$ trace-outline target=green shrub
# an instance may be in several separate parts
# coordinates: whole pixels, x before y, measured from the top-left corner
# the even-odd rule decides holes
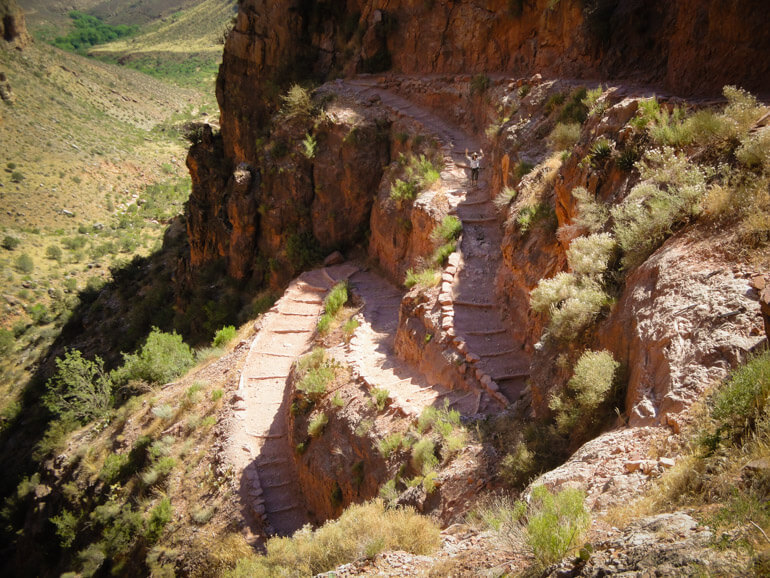
[[[158,541],[168,523],[172,520],[173,511],[169,497],[163,497],[151,512],[147,524],[147,528],[144,534],[148,542],[152,544]]]
[[[229,342],[233,340],[237,332],[235,327],[231,325],[223,327],[217,331],[212,342],[212,346],[216,348],[225,347]]]
[[[546,115],[550,115],[557,109],[563,105],[566,100],[566,95],[562,93],[554,93],[548,97],[544,105],[544,111]]]
[[[318,437],[322,434],[325,427],[328,423],[328,416],[323,412],[317,414],[309,421],[307,429],[309,437]]]
[[[57,373],[46,384],[46,392],[43,397],[43,402],[47,408],[64,421],[74,421],[84,424],[104,416],[109,412],[112,406],[112,382],[103,367],[103,361],[98,357],[91,361],[82,357],[80,350],[66,351],[64,358],[56,358]]]
[[[3,238],[2,245],[3,248],[10,251],[15,249],[19,246],[21,242],[18,238],[8,235]]]
[[[604,111],[604,107],[599,104],[599,100],[603,93],[603,88],[601,84],[594,89],[590,89],[586,91],[585,96],[582,101],[582,104],[586,107],[588,116],[592,116],[596,114],[602,114]]]
[[[437,286],[441,279],[441,272],[437,269],[425,269],[416,273],[411,268],[406,271],[406,277],[404,282],[405,288],[411,288],[415,286],[418,286],[427,288]]]
[[[75,28],[68,35],[56,37],[52,44],[64,50],[85,54],[91,46],[107,43],[133,34],[138,30],[138,26],[121,25],[113,26],[105,23],[98,17],[75,10],[68,14]]]
[[[546,567],[561,560],[571,551],[579,547],[590,523],[590,516],[584,505],[585,494],[580,490],[569,488],[563,490],[554,495],[544,486],[536,486],[532,491],[526,526],[527,542],[541,566]]]
[[[327,387],[333,379],[335,375],[335,369],[329,364],[325,363],[318,367],[308,370],[300,380],[297,385],[297,390],[303,393],[312,399],[318,399],[326,393]]]
[[[559,114],[558,119],[560,123],[570,124],[575,123],[582,124],[586,120],[588,113],[588,108],[584,101],[587,97],[587,91],[585,87],[578,87],[570,94],[569,98],[564,105]]]
[[[222,389],[216,388],[218,389],[214,389],[211,393],[211,401],[213,402],[217,402],[222,399],[224,393]]]
[[[471,78],[470,85],[470,91],[471,95],[478,94],[484,94],[489,88],[491,84],[490,78],[486,74],[480,73],[475,75]]]
[[[388,403],[390,398],[390,394],[387,389],[379,388],[374,388],[372,391],[373,402],[378,411],[383,411]]]
[[[12,330],[4,329],[0,329],[0,355],[7,355],[12,352],[15,347],[15,336]]]
[[[347,302],[349,298],[349,291],[347,282],[338,282],[324,299],[324,311],[332,316],[336,316]]]
[[[561,151],[573,148],[580,138],[581,126],[579,123],[572,123],[566,124],[562,123],[558,123],[548,137],[548,141],[550,146],[553,151]]]
[[[579,286],[574,296],[567,299],[557,308],[551,311],[551,318],[548,325],[548,329],[551,335],[557,339],[564,341],[570,341],[578,339],[596,321],[603,309],[611,303],[611,299],[600,287],[589,284]]]
[[[311,159],[315,157],[317,146],[317,140],[312,134],[308,133],[302,142],[303,148],[302,152],[306,158]]]
[[[438,464],[438,459],[435,455],[435,445],[433,441],[428,438],[423,438],[415,443],[412,449],[412,453],[411,462],[414,469],[424,475],[433,470]]]
[[[103,481],[107,484],[111,484],[123,478],[131,461],[130,455],[127,453],[117,454],[113,453],[108,455],[102,468],[99,473],[99,479]]]
[[[733,86],[727,86],[723,88],[723,93],[728,103],[723,112],[724,117],[734,126],[736,134],[741,135],[747,134],[759,119],[767,112],[767,108],[759,104],[756,98],[748,92]]]
[[[24,174],[22,172],[18,171],[13,171],[11,174],[11,181],[15,183],[21,183],[25,178]]]
[[[77,536],[77,528],[79,524],[79,517],[65,508],[59,515],[50,518],[51,523],[56,527],[56,534],[60,540],[60,546],[64,549],[69,549]]]
[[[382,500],[348,507],[337,520],[329,521],[315,531],[308,526],[297,532],[290,538],[275,537],[267,541],[265,556],[254,555],[239,561],[235,569],[225,576],[229,578],[243,578],[255,576],[311,576],[330,571],[343,564],[373,556],[380,551],[401,550],[419,555],[426,555],[435,552],[440,544],[440,533],[434,522],[406,508],[387,508]]]
[[[700,213],[702,200],[707,192],[707,178],[713,173],[691,162],[684,155],[675,153],[670,147],[659,150],[655,149],[647,152],[644,159],[637,164],[644,182],[633,188],[623,203],[612,208],[611,213],[614,219],[614,233],[623,252],[623,266],[628,269],[639,265],[653,252],[680,226]]]
[[[35,304],[27,308],[27,312],[30,316],[32,320],[35,325],[43,325],[52,322],[52,317],[50,312],[46,306],[42,304]]]
[[[528,233],[536,224],[550,220],[556,216],[553,210],[547,203],[538,203],[522,207],[516,217],[516,223],[521,233],[524,234]]]
[[[403,155],[399,156],[399,164],[404,165],[404,179],[396,179],[390,190],[390,197],[399,207],[404,203],[415,199],[419,192],[428,188],[440,179],[441,164],[421,154],[419,156],[409,155],[408,157]]]
[[[443,244],[436,248],[431,258],[433,265],[440,268],[446,264],[450,255],[455,252],[457,246],[455,240],[447,243]]]
[[[164,333],[155,327],[147,338],[144,344],[137,354],[123,354],[124,360],[123,366],[112,372],[112,379],[118,386],[132,382],[141,382],[153,385],[160,385],[171,381],[186,372],[195,363],[195,357],[192,350],[176,332]]]
[[[593,166],[596,166],[610,158],[613,151],[613,145],[606,137],[601,137],[595,141],[591,147],[589,155]]]
[[[554,411],[558,432],[564,435],[573,434],[576,427],[584,429],[595,420],[595,409],[607,400],[611,393],[619,363],[614,360],[611,353],[604,351],[586,351],[580,357],[575,367],[572,377],[567,384],[566,390],[560,394],[552,396],[549,402],[550,409]]]
[[[462,233],[462,223],[460,219],[455,216],[447,215],[442,220],[439,226],[434,229],[431,234],[431,238],[436,242],[444,242],[444,243],[457,240]]]
[[[61,248],[55,245],[51,245],[46,248],[46,258],[57,261],[57,262],[61,262],[62,256],[62,252]]]
[[[514,175],[517,180],[521,179],[528,174],[533,170],[535,165],[532,163],[522,160],[517,163],[514,170]]]
[[[736,158],[745,166],[752,169],[761,169],[770,174],[770,129],[764,129],[746,138],[742,139],[740,147],[736,150]]]
[[[751,427],[758,418],[766,413],[770,391],[770,352],[766,351],[749,360],[746,364],[734,371],[727,382],[713,397],[713,405],[712,416],[719,424],[721,428],[734,432],[742,432]]]
[[[377,446],[380,453],[385,460],[389,459],[391,455],[401,447],[404,440],[403,434],[397,432],[388,435],[385,437],[379,440]]]
[[[533,474],[536,467],[535,460],[536,456],[528,447],[525,442],[518,442],[514,447],[512,452],[506,454],[501,461],[500,466],[500,475],[505,482],[513,486],[517,486],[526,483]]]
[[[23,253],[18,256],[14,262],[14,267],[19,271],[23,273],[27,274],[31,273],[34,269],[34,263],[31,257],[27,253]]]
[[[350,341],[355,331],[359,326],[359,321],[355,317],[351,317],[348,321],[346,321],[342,328],[346,341]]]

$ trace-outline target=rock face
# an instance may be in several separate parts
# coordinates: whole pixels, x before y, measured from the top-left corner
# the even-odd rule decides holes
[[[732,268],[715,256],[717,239],[699,239],[689,235],[674,237],[628,277],[623,293],[612,314],[599,330],[599,345],[611,351],[629,367],[626,407],[630,425],[668,424],[678,431],[677,415],[702,395],[706,387],[725,376],[729,370],[745,358],[750,350],[762,341],[761,319],[756,302],[751,297],[748,274]]]
[[[362,238],[368,227],[373,197],[371,193],[379,184],[384,166],[389,162],[389,123],[370,111],[356,111],[352,102],[343,106],[332,105],[323,114],[323,119],[285,118],[275,128],[269,143],[253,156],[234,165],[226,153],[227,144],[222,135],[213,135],[209,127],[203,127],[198,143],[191,148],[187,162],[194,183],[187,211],[187,225],[190,248],[189,265],[194,269],[222,259],[229,275],[237,279],[252,277],[259,279],[270,272],[275,283],[285,282],[314,256],[348,246]],[[312,139],[313,152],[305,148],[304,139]]]
[[[15,0],[0,0],[0,40],[11,45],[22,49],[30,40],[26,27],[24,15]],[[4,42],[0,42],[1,49]]]

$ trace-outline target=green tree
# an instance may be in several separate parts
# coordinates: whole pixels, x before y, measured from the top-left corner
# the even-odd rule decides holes
[[[154,327],[140,351],[133,354],[124,354],[124,366],[112,372],[112,378],[116,385],[122,385],[132,381],[153,384],[164,384],[174,379],[183,373],[194,364],[194,354],[190,347],[182,341],[182,337],[175,332],[165,333]]]
[[[112,383],[108,375],[104,370],[102,359],[97,356],[91,361],[82,357],[79,350],[65,352],[64,358],[56,358],[57,373],[46,383],[47,392],[43,397],[44,405],[62,419],[74,421],[84,424],[99,418],[108,413],[112,406]]]

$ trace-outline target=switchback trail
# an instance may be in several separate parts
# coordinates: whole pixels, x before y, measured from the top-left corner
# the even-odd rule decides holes
[[[501,318],[501,310],[495,299],[495,277],[501,262],[501,231],[496,215],[484,169],[477,186],[471,186],[465,151],[480,151],[480,144],[476,139],[441,119],[433,112],[419,106],[379,86],[376,80],[367,78],[336,82],[339,87],[369,101],[373,99],[402,118],[416,123],[427,133],[436,136],[442,144],[445,162],[441,176],[443,184],[463,225],[462,241],[460,245],[461,256],[452,283],[451,293],[452,297],[451,310],[456,334],[467,343],[468,351],[480,357],[478,366],[491,377],[509,401],[514,402],[522,395],[529,375],[529,357],[515,341]],[[493,409],[487,402],[480,409]]]

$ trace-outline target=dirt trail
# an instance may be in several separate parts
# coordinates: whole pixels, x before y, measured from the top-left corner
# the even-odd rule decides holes
[[[477,366],[493,379],[503,394],[513,403],[522,395],[528,376],[529,358],[516,343],[502,321],[494,292],[496,274],[501,262],[501,233],[482,161],[481,176],[477,186],[471,186],[465,151],[480,151],[479,142],[469,135],[439,118],[436,114],[378,86],[376,80],[366,78],[346,82],[338,81],[338,86],[349,90],[370,101],[374,98],[401,117],[418,123],[425,132],[435,135],[440,140],[445,158],[445,167],[441,174],[442,180],[457,215],[463,223],[463,233],[460,248],[461,257],[452,284],[452,303],[455,332],[467,343],[468,351],[481,358]],[[482,403],[481,411],[493,409],[487,403]]]
[[[262,327],[252,342],[241,376],[235,409],[236,418],[229,433],[228,457],[237,478],[241,480],[240,497],[247,519],[260,518],[265,522],[268,533],[290,534],[309,521],[301,496],[288,439],[287,420],[288,391],[287,380],[293,361],[310,350],[314,331],[326,292],[338,281],[347,278],[356,270],[355,266],[346,264],[304,273],[291,283],[282,297],[262,320]]]

